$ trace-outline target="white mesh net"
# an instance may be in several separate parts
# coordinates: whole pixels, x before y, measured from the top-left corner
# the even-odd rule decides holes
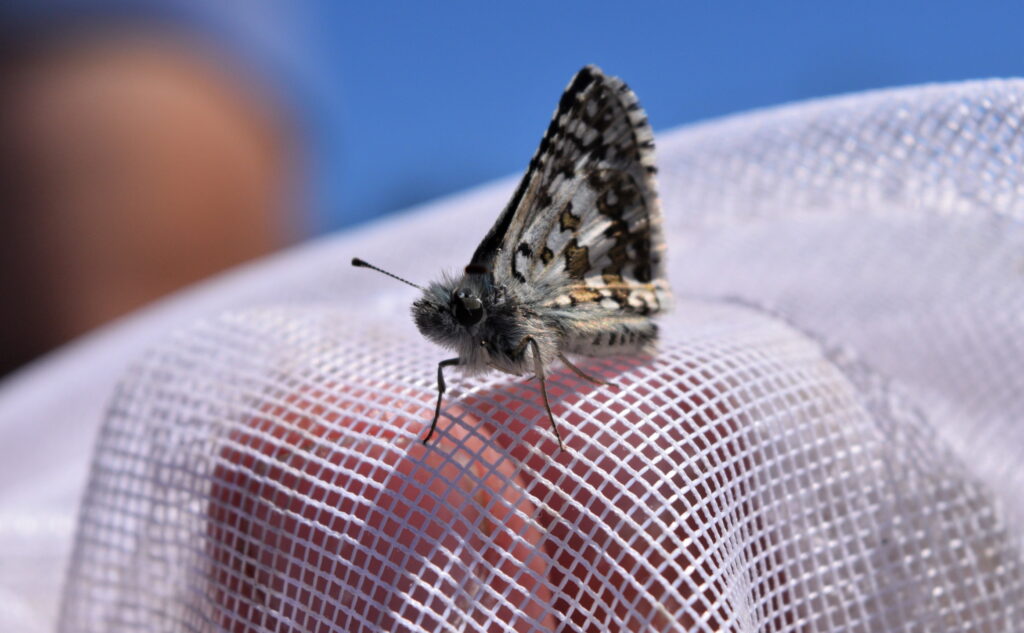
[[[419,337],[407,313],[415,291],[347,265],[354,254],[418,281],[464,262],[497,213],[510,187],[495,187],[327,243],[293,258],[273,284],[232,294],[225,310],[165,337],[122,380],[105,415],[83,506],[59,620],[61,631],[1017,631],[1024,620],[1024,464],[1024,156],[1022,82],[987,82],[865,94],[738,117],[660,137],[659,154],[675,311],[661,320],[663,341],[658,359],[589,361],[582,368],[612,379],[619,389],[598,388],[556,370],[548,386],[568,449],[559,454],[535,382],[495,375],[469,380],[452,371],[438,434],[426,448],[418,441],[433,411],[435,365],[445,354]]]

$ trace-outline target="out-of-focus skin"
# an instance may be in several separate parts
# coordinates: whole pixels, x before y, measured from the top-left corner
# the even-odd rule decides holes
[[[608,619],[621,621],[620,631],[689,630],[699,624],[691,614],[707,610],[704,626],[719,630],[730,609],[720,598],[729,592],[715,572],[716,535],[701,534],[701,525],[728,520],[705,500],[730,483],[715,476],[701,483],[702,494],[691,491],[676,496],[673,507],[650,506],[653,489],[666,498],[747,451],[737,436],[732,408],[746,403],[713,396],[729,391],[712,370],[716,361],[676,369],[664,375],[670,404],[652,410],[642,386],[612,394],[565,372],[553,374],[550,388],[563,407],[567,449],[561,452],[548,428],[526,425],[525,419],[543,419],[536,391],[511,381],[482,400],[468,393],[445,410],[456,419],[474,410],[487,416],[456,421],[444,415],[429,446],[422,443],[434,394],[410,397],[408,389],[380,383],[373,394],[353,385],[309,384],[273,398],[242,428],[232,428],[212,474],[207,545],[214,565],[207,591],[225,631],[251,633],[296,621],[310,629],[326,624],[347,631],[384,631],[445,629],[447,617],[470,611],[483,621],[495,615],[489,630],[602,632]],[[681,454],[706,442],[706,453],[690,467],[677,468]],[[763,583],[785,584],[775,561],[763,561]],[[735,464],[728,478],[745,479],[755,463],[753,456]],[[478,580],[465,574],[479,564],[490,589],[475,597]],[[560,469],[543,466],[548,459],[560,461],[575,477],[560,477]],[[491,602],[448,608],[464,595]],[[792,626],[792,610],[771,617],[780,626]],[[740,501],[744,515],[759,516],[755,504]],[[612,381],[620,377],[588,366],[587,371]],[[580,407],[596,410],[597,423],[580,414]],[[693,605],[677,622],[671,619],[686,603]],[[655,438],[637,430],[663,429]],[[359,440],[375,433],[385,441]],[[463,557],[462,564],[451,565],[449,557]],[[750,546],[767,551],[766,541]],[[412,428],[413,436],[395,431]]]
[[[0,65],[3,95],[0,105],[0,289],[0,375],[55,346],[165,294],[228,267],[280,248],[295,235],[295,220],[284,217],[294,169],[290,130],[281,111],[262,91],[262,87],[193,40],[170,34],[125,27],[102,30],[78,30],[5,49]]]

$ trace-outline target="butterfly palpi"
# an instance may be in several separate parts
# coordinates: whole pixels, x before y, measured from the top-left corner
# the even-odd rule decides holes
[[[667,309],[671,294],[664,276],[664,250],[652,131],[634,93],[618,78],[606,76],[595,66],[586,66],[574,76],[560,100],[552,120],[515,193],[479,246],[460,277],[446,276],[426,287],[411,309],[417,327],[426,338],[456,352],[457,356],[440,362],[437,371],[438,398],[434,416],[424,442],[433,435],[440,413],[445,386],[444,369],[455,365],[470,373],[493,369],[516,375],[531,372],[537,378],[546,410],[560,447],[562,440],[549,404],[544,375],[557,360],[585,380],[604,385],[571,363],[566,354],[590,356],[651,353],[659,331],[651,317]],[[410,283],[356,258],[352,265],[368,267]]]

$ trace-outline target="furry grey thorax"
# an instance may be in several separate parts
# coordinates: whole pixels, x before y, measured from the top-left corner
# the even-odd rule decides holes
[[[557,357],[562,337],[558,321],[554,314],[547,313],[543,315],[533,309],[537,303],[534,297],[522,297],[525,287],[512,289],[494,282],[491,274],[467,274],[458,279],[447,275],[425,288],[422,297],[413,304],[412,313],[417,327],[426,338],[458,353],[460,364],[468,373],[478,373],[491,368],[516,375],[533,370],[533,360],[524,343],[530,337],[537,342],[543,362],[547,365]],[[471,324],[464,324],[458,320],[459,302],[478,298],[482,309],[482,318]]]

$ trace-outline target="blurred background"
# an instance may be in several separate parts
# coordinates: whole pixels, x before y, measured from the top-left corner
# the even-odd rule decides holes
[[[4,0],[0,16],[0,376],[57,346],[202,277],[296,243],[522,170],[532,153],[563,87],[582,64],[595,63],[627,80],[638,93],[656,130],[755,108],[826,95],[906,84],[1016,75],[1024,73],[1024,3],[991,4],[954,2],[744,3],[523,2],[484,6],[472,3],[345,3],[337,2]]]

